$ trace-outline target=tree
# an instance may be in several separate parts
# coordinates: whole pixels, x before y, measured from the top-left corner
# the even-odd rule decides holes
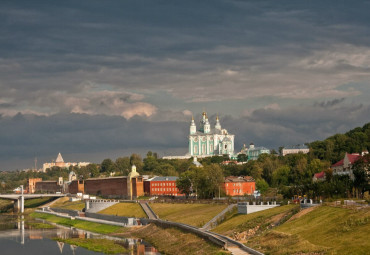
[[[115,165],[113,161],[111,159],[107,158],[108,159],[104,159],[101,164],[101,172],[106,173],[110,173],[115,172]]]
[[[280,166],[277,170],[273,172],[272,177],[272,182],[275,187],[281,186],[281,185],[285,186],[289,185],[289,178],[290,170],[289,166],[285,165],[284,166]]]
[[[130,158],[128,157],[120,157],[116,159],[115,164],[117,168],[118,171],[123,175],[128,175],[128,174],[130,171]]]
[[[188,198],[192,191],[192,172],[188,170],[188,171],[183,172],[177,180],[176,183],[176,185],[180,192],[186,195],[186,198]]]
[[[143,168],[143,164],[141,156],[139,154],[135,154],[135,153],[130,156],[130,163],[131,165],[135,165],[136,166],[138,173],[140,170],[141,172]]]
[[[355,178],[353,184],[356,190],[356,197],[361,197],[364,192],[369,190],[369,185],[370,175],[369,170],[370,172],[370,154],[368,154],[363,157],[357,160],[354,164],[353,169],[353,173]]]
[[[98,177],[99,175],[99,170],[97,165],[95,164],[90,164],[86,166],[86,167],[91,174],[92,177]]]
[[[163,164],[161,164],[154,169],[154,173],[159,175],[166,176],[177,176],[178,174],[175,169],[171,164],[165,163]]]
[[[263,194],[268,190],[269,186],[267,182],[263,179],[258,179],[256,182],[256,186],[257,190],[259,190],[261,194]]]
[[[238,153],[237,160],[239,162],[247,162],[248,160],[248,156],[246,154],[242,153],[240,153],[239,155]]]

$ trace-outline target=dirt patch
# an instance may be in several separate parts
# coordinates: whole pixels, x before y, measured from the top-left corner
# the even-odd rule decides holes
[[[313,207],[311,207],[300,211],[291,217],[287,222],[289,222],[295,219],[297,219],[301,217],[306,214],[311,212],[317,208],[319,207],[317,206]]]

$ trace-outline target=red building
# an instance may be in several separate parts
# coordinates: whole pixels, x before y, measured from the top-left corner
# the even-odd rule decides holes
[[[242,176],[238,177],[234,176],[228,176],[230,177],[225,177],[225,180],[223,184],[222,183],[222,188],[228,196],[235,196],[252,195],[254,192],[256,188],[255,187],[255,181],[252,177],[248,176]]]
[[[166,177],[154,177],[145,181],[144,182],[144,192],[146,195],[153,196],[183,196],[183,195],[179,190],[176,185],[176,181],[179,177],[168,176]]]
[[[42,178],[29,178],[27,182],[27,187],[26,189],[29,194],[31,194],[35,193],[36,189],[36,183],[38,182],[42,182]]]

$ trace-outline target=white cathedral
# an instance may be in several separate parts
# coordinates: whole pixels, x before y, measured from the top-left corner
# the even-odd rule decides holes
[[[189,146],[189,155],[199,157],[206,157],[210,156],[228,154],[230,156],[234,154],[234,135],[228,133],[227,129],[222,129],[218,116],[216,118],[216,122],[214,127],[212,129],[208,119],[207,112],[202,112],[202,118],[199,124],[198,130],[193,117],[190,125]]]

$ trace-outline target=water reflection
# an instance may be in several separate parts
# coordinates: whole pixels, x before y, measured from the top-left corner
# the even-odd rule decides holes
[[[134,255],[159,254],[156,249],[143,241],[144,240],[127,238],[126,239],[108,236],[100,235],[86,231],[59,226],[54,229],[37,229],[25,222],[24,216],[16,217],[9,215],[0,215],[0,254],[3,255],[25,254],[29,255],[48,254],[57,254],[90,255],[103,254],[101,253],[93,252],[77,246],[66,244],[62,242],[51,240],[54,238],[62,238],[60,239],[75,238],[85,239],[92,238],[101,238],[113,240],[126,248],[130,250],[130,254]]]

